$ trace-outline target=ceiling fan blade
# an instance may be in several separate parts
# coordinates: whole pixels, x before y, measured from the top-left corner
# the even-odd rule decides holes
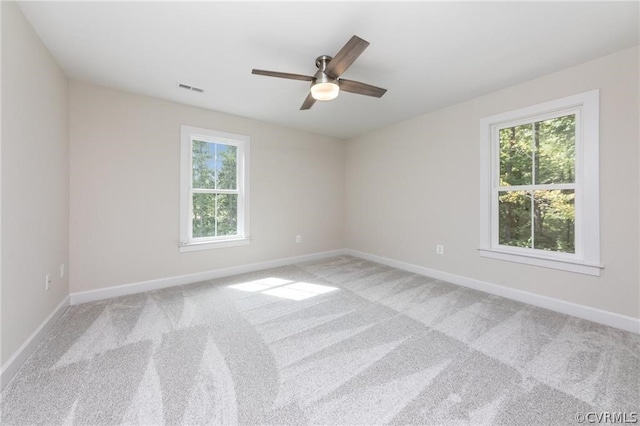
[[[283,78],[296,80],[307,81],[313,81],[313,76],[307,76],[298,74],[270,71],[258,69],[253,69],[252,74],[267,76]]]
[[[385,94],[387,90],[385,89],[363,83],[356,81],[343,79],[339,79],[340,89],[344,91],[358,94],[363,95],[376,97],[380,98]]]
[[[333,58],[329,62],[325,71],[326,74],[335,79],[345,72],[351,65],[369,45],[370,43],[354,35]]]
[[[300,108],[300,110],[307,110],[311,108],[315,102],[316,101],[312,96],[311,92],[309,92],[309,93],[305,100]]]

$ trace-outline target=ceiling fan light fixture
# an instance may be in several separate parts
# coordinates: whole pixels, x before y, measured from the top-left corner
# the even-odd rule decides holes
[[[325,82],[319,82],[311,86],[311,93],[313,98],[320,101],[326,101],[335,99],[338,95],[340,91],[339,85],[334,81],[329,81]]]

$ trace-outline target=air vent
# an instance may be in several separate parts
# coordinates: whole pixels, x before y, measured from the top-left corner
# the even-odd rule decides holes
[[[197,92],[202,93],[204,92],[204,89],[196,87],[191,86],[186,84],[180,83],[178,83],[178,87],[183,89]]]

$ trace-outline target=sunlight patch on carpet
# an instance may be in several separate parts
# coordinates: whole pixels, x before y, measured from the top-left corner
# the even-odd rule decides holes
[[[251,292],[258,292],[269,295],[292,300],[303,300],[337,290],[339,288],[304,282],[295,282],[288,280],[272,277],[263,279],[229,286],[229,288]]]
[[[262,279],[239,284],[233,285],[228,287],[231,288],[251,292],[259,292],[278,286],[285,284],[291,283],[294,281],[272,277]]]

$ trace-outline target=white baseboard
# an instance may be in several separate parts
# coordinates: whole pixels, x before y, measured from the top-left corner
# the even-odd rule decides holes
[[[459,285],[525,303],[598,323],[628,331],[640,334],[640,319],[622,315],[582,305],[507,287],[445,272],[358,251],[346,248],[343,253],[374,262]]]
[[[55,323],[62,315],[70,305],[70,297],[67,295],[64,299],[29,337],[2,367],[0,371],[0,390],[2,390],[6,385],[11,380],[18,370],[43,339]]]
[[[229,276],[250,272],[293,264],[301,262],[326,258],[346,254],[344,249],[329,251],[273,260],[213,270],[146,281],[122,285],[87,291],[70,293],[71,305],[75,305],[95,301],[160,289],[181,285],[194,283]]]

